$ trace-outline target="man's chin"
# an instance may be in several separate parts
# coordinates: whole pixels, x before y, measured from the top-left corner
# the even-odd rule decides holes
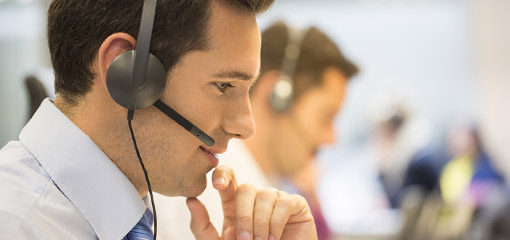
[[[202,191],[197,192],[199,191],[195,192],[188,193],[184,195],[183,196],[183,197],[188,198],[196,198],[201,195],[204,191],[205,190],[200,190]]]
[[[203,193],[207,185],[206,175],[202,175],[202,176],[195,178],[194,181],[192,179],[188,179],[189,182],[181,182],[173,189],[166,189],[158,191],[159,194],[168,197],[178,197],[193,198],[197,197]]]
[[[188,198],[195,198],[202,194],[204,192],[207,185],[207,182],[205,177],[204,175],[203,181],[196,182],[195,184],[186,190],[184,192],[181,196]]]

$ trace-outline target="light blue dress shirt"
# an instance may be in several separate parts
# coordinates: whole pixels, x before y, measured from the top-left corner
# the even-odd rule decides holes
[[[145,212],[147,205],[129,180],[94,143],[91,139],[67,118],[50,100],[46,99],[21,133],[18,141],[10,142],[0,150],[0,239],[7,239],[109,239],[116,240],[121,239],[135,226]]]

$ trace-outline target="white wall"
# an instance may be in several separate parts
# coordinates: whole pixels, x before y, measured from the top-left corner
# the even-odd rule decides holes
[[[510,1],[504,0],[475,0],[473,6],[475,23],[476,35],[477,56],[479,68],[478,76],[480,80],[481,97],[482,105],[481,110],[483,138],[487,141],[489,149],[493,155],[500,168],[503,169],[507,177],[507,181],[510,181],[510,89]]]
[[[27,119],[28,103],[27,95],[23,80],[26,75],[34,72],[41,68],[50,66],[45,37],[46,11],[44,2],[38,1],[1,1],[0,6],[0,117],[0,147],[9,141],[17,139],[20,130],[25,124]]]

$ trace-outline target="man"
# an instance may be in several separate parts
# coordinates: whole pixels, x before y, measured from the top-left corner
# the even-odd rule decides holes
[[[261,62],[261,73],[252,90],[250,96],[257,132],[254,137],[246,141],[231,141],[227,152],[220,157],[223,163],[231,167],[237,174],[238,182],[255,184],[261,187],[272,187],[288,190],[305,195],[314,213],[320,239],[328,239],[329,231],[322,215],[315,193],[316,173],[311,167],[319,147],[334,141],[333,121],[343,102],[347,81],[358,72],[358,68],[343,56],[333,41],[317,28],[290,30],[284,23],[276,23],[262,33]],[[293,88],[291,103],[286,109],[276,109],[271,99],[277,83],[282,80],[283,75],[291,75]],[[189,217],[187,213],[176,208],[185,204],[182,199],[160,200],[161,209],[166,212],[160,221],[175,224]],[[221,212],[220,201],[216,194],[208,188],[200,198],[206,205],[216,226],[221,227]],[[300,51],[296,57],[294,70],[283,74],[285,65],[291,65],[286,52],[296,43]],[[168,231],[163,233],[170,239],[192,239],[190,235],[183,232]]]
[[[191,229],[197,239],[220,239],[218,232],[209,223],[206,209],[195,197],[202,193],[206,185],[206,174],[219,163],[215,154],[224,152],[231,138],[247,139],[254,134],[254,126],[249,103],[248,91],[259,70],[260,36],[255,15],[269,8],[271,0],[188,0],[160,1],[156,7],[150,50],[162,63],[164,69],[163,80],[166,85],[159,100],[172,108],[215,139],[215,145],[206,144],[152,106],[134,111],[120,106],[114,96],[109,82],[111,67],[121,55],[137,47],[138,25],[145,26],[140,20],[143,7],[145,21],[145,5],[156,4],[153,0],[140,1],[98,0],[53,0],[48,12],[48,39],[56,80],[55,84],[57,96],[53,102],[47,98],[21,133],[19,141],[11,142],[0,151],[0,234],[7,239],[132,239],[136,237],[151,239],[152,214],[156,209],[147,206],[151,185],[153,190],[167,196],[185,196],[192,216]],[[249,185],[237,186],[233,172],[227,168],[218,168],[212,176],[221,197],[225,220],[221,239],[251,239],[257,237],[268,239],[316,239],[314,221],[305,200],[298,196],[279,191],[259,190]],[[126,79],[126,84],[133,84],[134,70],[130,79]],[[154,79],[146,78],[144,84]],[[159,228],[174,228],[168,225]]]

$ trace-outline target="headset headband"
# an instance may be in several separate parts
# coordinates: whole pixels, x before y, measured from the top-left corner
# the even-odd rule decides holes
[[[157,0],[145,0],[144,3],[137,43],[135,50],[135,57],[133,65],[133,71],[131,77],[131,84],[133,88],[140,88],[144,84],[147,68],[149,56],[151,38],[155,16],[157,3]]]
[[[282,74],[286,76],[291,79],[296,71],[297,65],[301,52],[302,44],[304,37],[308,31],[308,29],[298,29],[287,26],[288,36],[288,42],[285,50],[281,68]]]
[[[287,28],[287,44],[284,50],[284,54],[280,70],[281,73],[277,82],[276,82],[271,95],[270,102],[273,109],[278,112],[284,112],[288,110],[292,104],[294,92],[294,85],[293,76],[296,70],[301,51],[303,41],[308,29],[295,29],[289,26]]]

